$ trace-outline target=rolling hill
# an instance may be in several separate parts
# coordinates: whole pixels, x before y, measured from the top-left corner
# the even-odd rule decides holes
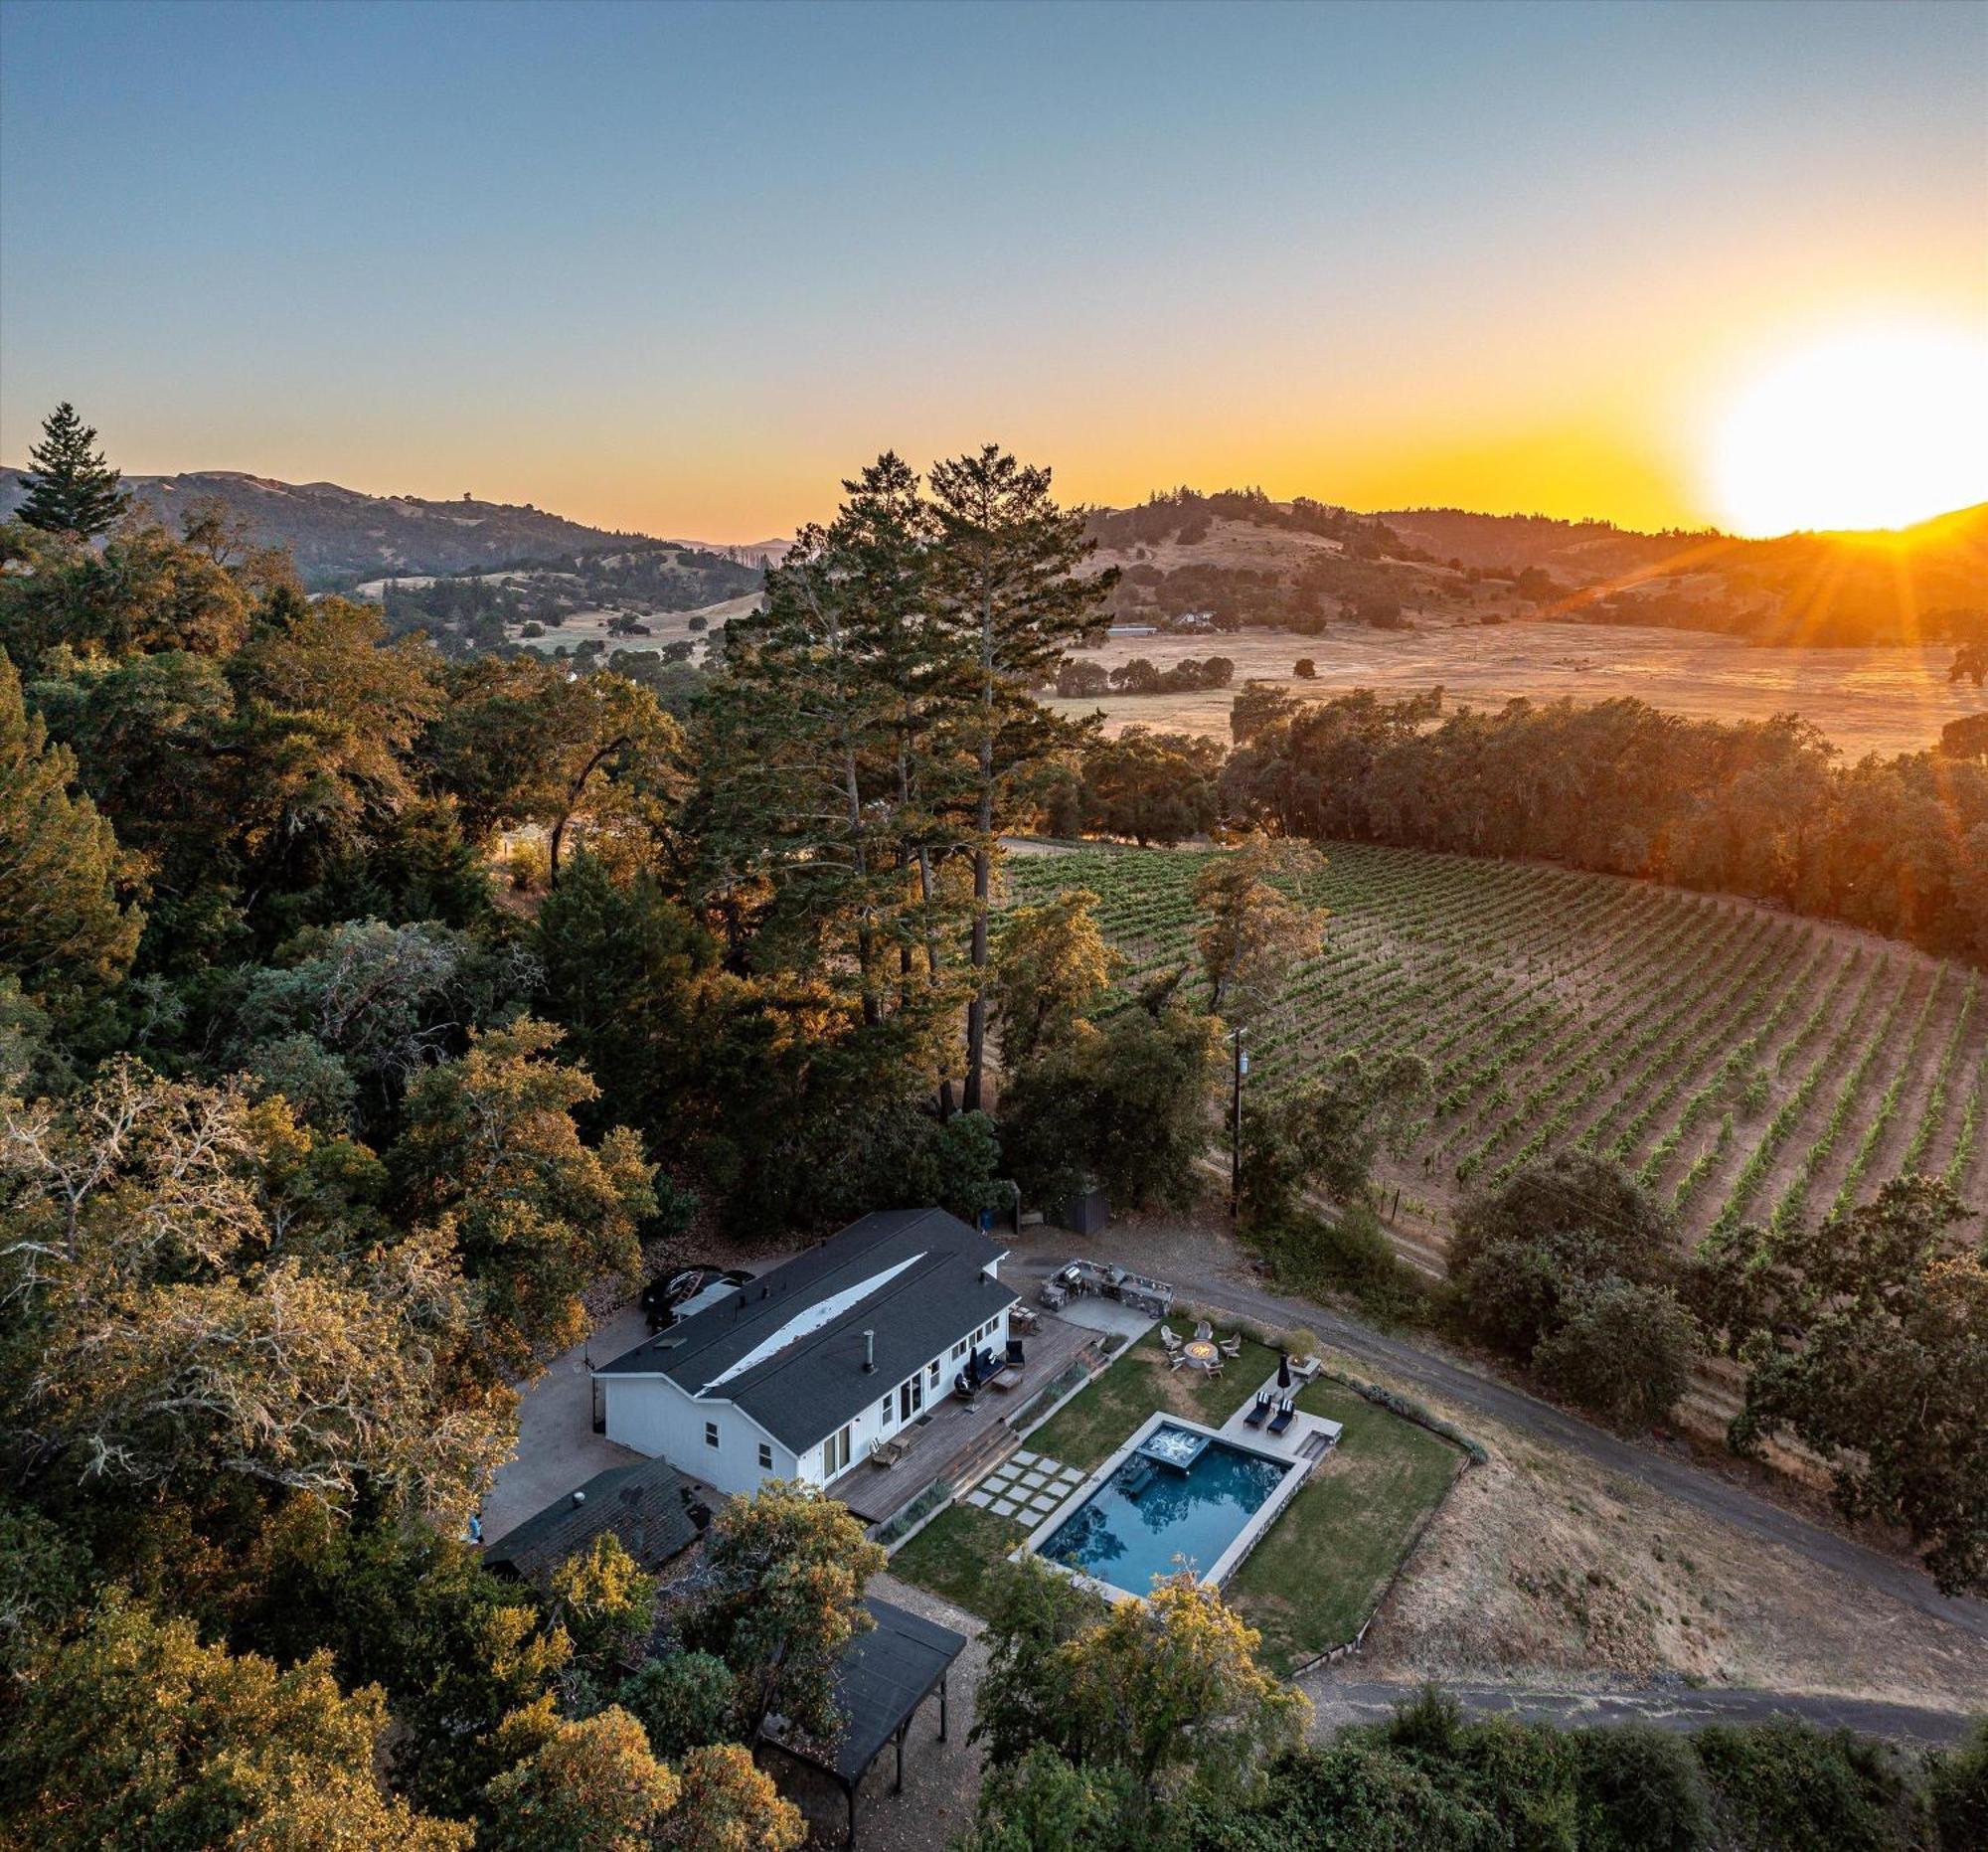
[[[1604,523],[1433,508],[1363,514],[1302,498],[1276,503],[1257,491],[1198,492],[1182,488],[1133,508],[1088,511],[1099,564],[1120,568],[1117,620],[1220,627],[1272,624],[1306,631],[1341,616],[1388,620],[1391,609],[1501,619],[1539,614],[1576,621],[1709,630],[1770,643],[1849,645],[1949,639],[1988,613],[1988,504],[1960,510],[1900,532],[1794,534],[1771,540],[1745,540],[1710,531],[1643,534]]]
[[[605,531],[527,505],[371,495],[324,481],[296,484],[236,471],[203,471],[164,476],[128,476],[125,485],[168,526],[175,527],[189,506],[215,498],[244,523],[254,544],[287,546],[308,586],[321,589],[380,576],[442,575],[667,545],[722,555],[754,568],[784,550],[784,541],[770,541],[744,548],[722,548]],[[12,513],[23,497],[21,470],[0,467],[0,518]]]

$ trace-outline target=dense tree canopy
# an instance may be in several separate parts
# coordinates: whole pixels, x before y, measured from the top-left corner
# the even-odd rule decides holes
[[[1434,725],[1441,694],[1392,704],[1362,692],[1251,721],[1222,776],[1229,811],[1290,836],[1384,842],[1485,855],[1537,857],[1753,897],[1912,940],[1930,949],[1988,961],[1988,768],[1968,759],[1920,753],[1839,766],[1817,732],[1793,717],[1735,723],[1684,720],[1624,698],[1590,705],[1515,701],[1495,713],[1459,709]]]
[[[1706,1244],[1694,1288],[1707,1317],[1747,1366],[1745,1405],[1733,1427],[1735,1443],[1746,1448],[1780,1431],[1793,1435],[1834,1464],[1838,1501],[1851,1516],[1874,1516],[1905,1528],[1943,1589],[1988,1589],[1988,1427],[1979,1418],[1988,1401],[1988,1261],[1978,1234],[1962,1232],[1972,1215],[1942,1181],[1909,1176],[1887,1183],[1872,1202],[1821,1224],[1741,1229]]]
[[[466,1852],[474,1837],[468,1827],[421,1814],[380,1788],[375,1762],[390,1720],[376,1686],[342,1694],[322,1655],[283,1671],[266,1659],[202,1644],[191,1623],[112,1599],[87,1616],[73,1638],[48,1645],[27,1667],[0,1746],[0,1824],[12,1842],[75,1850],[138,1842],[165,1852],[207,1852],[216,1846],[359,1844],[399,1852]]]

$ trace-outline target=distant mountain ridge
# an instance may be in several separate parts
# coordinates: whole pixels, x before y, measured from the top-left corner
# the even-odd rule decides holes
[[[1602,521],[1422,507],[1362,513],[1311,499],[1275,502],[1256,489],[1203,494],[1184,487],[1125,508],[1086,510],[1100,565],[1118,564],[1126,575],[1115,615],[1129,621],[1237,606],[1247,621],[1308,627],[1316,612],[1396,603],[1411,610],[1437,603],[1623,623],[1709,629],[1779,643],[1871,643],[1950,634],[1950,613],[1988,609],[1988,504],[1955,511],[1898,534],[1817,533],[1749,541],[1712,531],[1647,534]],[[296,484],[234,470],[124,478],[138,500],[172,528],[196,501],[220,499],[257,544],[288,547],[307,586],[348,589],[367,580],[451,575],[533,565],[570,569],[576,561],[677,548],[756,568],[780,559],[785,540],[730,546],[603,530],[528,505],[372,495],[323,480]],[[20,469],[0,467],[0,518],[12,513],[24,496]],[[711,599],[738,589],[713,580]]]
[[[454,501],[372,495],[325,481],[296,484],[237,471],[203,471],[161,476],[126,476],[124,485],[167,526],[176,528],[185,509],[204,499],[218,499],[243,521],[253,543],[288,547],[306,584],[317,588],[384,576],[439,575],[658,546],[691,547],[760,565],[784,552],[785,541],[769,541],[737,548],[598,529],[534,507],[465,499]],[[11,515],[25,496],[21,469],[0,466],[0,517]]]

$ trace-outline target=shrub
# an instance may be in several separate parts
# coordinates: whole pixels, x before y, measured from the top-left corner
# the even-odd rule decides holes
[[[727,1740],[738,1697],[736,1678],[723,1660],[704,1652],[680,1652],[646,1661],[621,1687],[616,1701],[642,1724],[655,1756],[674,1763],[695,1749]]]
[[[1978,1722],[1966,1743],[1961,1748],[1934,1756],[1928,1763],[1926,1779],[1929,1807],[1941,1852],[1956,1852],[1988,1844],[1988,1721]]]
[[[506,874],[513,891],[530,892],[543,885],[549,874],[549,856],[545,846],[535,841],[525,841],[514,845],[506,861]]]
[[[1534,1350],[1533,1364],[1560,1393],[1598,1414],[1652,1421],[1661,1420],[1687,1389],[1697,1344],[1696,1323],[1670,1289],[1649,1287],[1613,1277],[1584,1289],[1573,1299],[1570,1317]]]
[[[1640,1724],[1584,1731],[1576,1737],[1580,1846],[1600,1852],[1693,1852],[1716,1842],[1711,1794],[1701,1766],[1688,1738]]]
[[[1898,1753],[1842,1731],[1826,1734],[1790,1719],[1748,1728],[1713,1726],[1698,1733],[1696,1750],[1715,1790],[1727,1836],[1754,1852],[1807,1852],[1826,1845],[1834,1852],[1901,1852],[1917,1838],[1910,1830],[1911,1792]]]
[[[1354,1205],[1333,1221],[1299,1211],[1254,1238],[1274,1266],[1279,1283],[1312,1297],[1331,1292],[1346,1293],[1372,1314],[1387,1320],[1412,1319],[1424,1309],[1425,1296],[1413,1270],[1398,1258],[1376,1215],[1364,1205]],[[1314,1338],[1309,1347],[1314,1353],[1318,1347]],[[1292,1355],[1308,1354],[1293,1347]]]

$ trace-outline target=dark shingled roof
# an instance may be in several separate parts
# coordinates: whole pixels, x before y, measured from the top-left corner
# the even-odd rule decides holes
[[[687,1548],[697,1535],[683,1496],[687,1482],[677,1470],[659,1458],[607,1469],[584,1482],[579,1504],[571,1493],[529,1518],[486,1547],[483,1558],[486,1568],[513,1570],[521,1579],[542,1585],[562,1562],[590,1546],[598,1535],[611,1531],[640,1567],[652,1572]]]
[[[830,1319],[710,1389],[711,1404],[733,1403],[796,1452],[812,1446],[1018,1299],[1018,1294],[987,1274],[1005,1251],[942,1209],[876,1212],[704,1311],[665,1330],[596,1371],[601,1375],[663,1375],[694,1396],[810,1307],[908,1263]],[[875,1332],[875,1370],[862,1370],[865,1330]]]
[[[843,1731],[831,1745],[788,1743],[780,1732],[773,1739],[789,1753],[829,1772],[846,1785],[856,1784],[886,1744],[931,1692],[969,1642],[964,1635],[893,1603],[866,1597],[864,1603],[876,1625],[854,1636],[840,1658],[834,1681],[836,1706],[843,1720]]]

